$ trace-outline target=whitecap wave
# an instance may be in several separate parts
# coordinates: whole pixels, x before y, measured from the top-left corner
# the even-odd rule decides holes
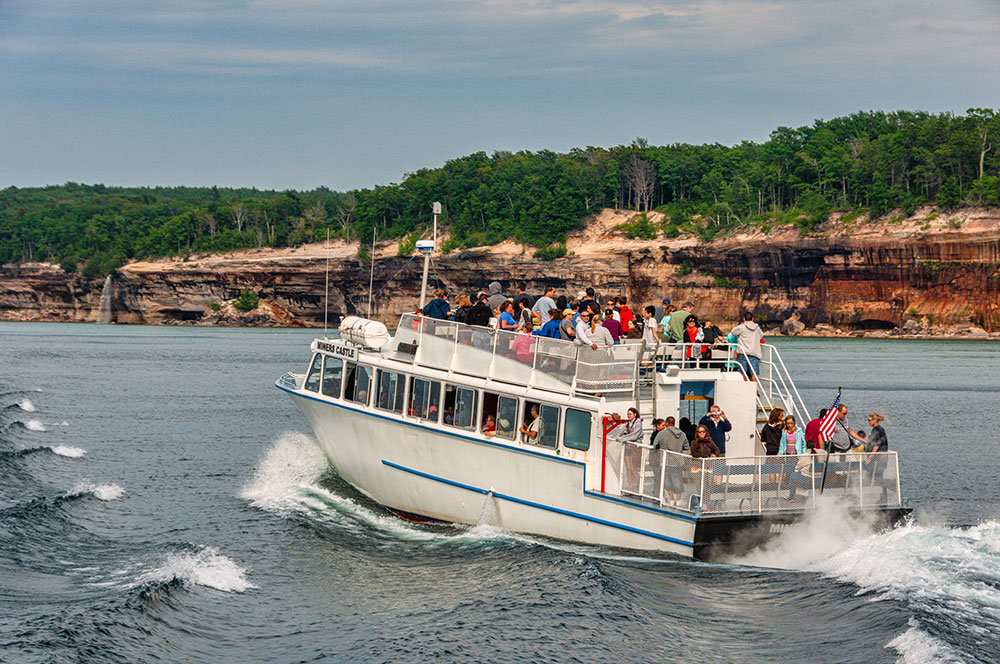
[[[195,552],[169,553],[163,565],[141,574],[132,586],[143,585],[151,582],[160,583],[168,583],[176,579],[183,583],[203,586],[224,592],[241,592],[258,587],[247,580],[247,570],[236,563],[213,547],[205,547]]]
[[[41,432],[48,431],[44,424],[40,421],[35,419],[31,419],[24,423],[23,423],[25,428],[32,431]]]
[[[68,497],[79,496],[86,494],[90,494],[103,501],[113,501],[125,494],[125,490],[117,484],[96,485],[84,479],[65,495]]]
[[[36,408],[34,404],[28,399],[22,399],[17,405],[22,411],[27,412],[36,412]]]
[[[78,458],[84,456],[87,451],[81,448],[64,445],[57,445],[49,448],[54,453],[61,456],[72,458]]]
[[[897,636],[888,643],[886,647],[896,650],[900,655],[897,664],[963,664],[964,661],[951,647],[923,631],[918,626],[916,621],[912,617],[909,621],[909,629]]]

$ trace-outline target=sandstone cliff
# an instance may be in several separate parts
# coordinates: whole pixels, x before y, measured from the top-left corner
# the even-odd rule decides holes
[[[646,241],[627,239],[614,227],[629,220],[634,213],[609,210],[592,219],[585,230],[568,239],[568,256],[550,262],[533,259],[531,249],[510,243],[434,257],[430,287],[440,284],[453,293],[481,290],[497,279],[512,293],[511,283],[523,278],[534,292],[547,282],[566,294],[592,284],[603,294],[627,293],[632,304],[658,302],[666,294],[675,302],[694,301],[696,312],[724,324],[735,320],[741,308],[751,309],[771,328],[791,317],[810,328],[879,331],[908,325],[907,333],[961,332],[978,327],[1000,332],[1000,211],[973,209],[943,216],[924,209],[909,218],[874,222],[833,218],[816,233],[803,235],[796,228],[752,229],[703,244],[690,237]],[[113,275],[108,294],[112,320],[118,323],[175,324],[323,325],[325,268],[329,259],[329,312],[331,323],[344,314],[367,314],[371,263],[357,258],[357,246],[340,242],[280,250],[265,250],[128,264]],[[0,267],[0,320],[96,321],[105,280],[88,281],[44,263]],[[396,256],[396,242],[379,248],[374,266],[371,316],[392,324],[401,312],[414,310],[419,299],[421,259]],[[224,306],[244,289],[258,291],[265,305],[245,315]]]

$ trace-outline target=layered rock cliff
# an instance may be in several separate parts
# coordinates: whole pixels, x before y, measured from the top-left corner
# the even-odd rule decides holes
[[[666,294],[676,303],[691,300],[697,313],[723,323],[734,321],[742,308],[754,311],[766,326],[776,326],[791,317],[813,329],[888,330],[909,324],[909,331],[967,331],[975,326],[1000,332],[1000,210],[967,210],[947,216],[921,209],[914,217],[877,222],[833,218],[816,233],[801,235],[797,228],[751,229],[703,244],[690,237],[644,241],[627,239],[614,227],[628,221],[633,213],[606,210],[566,243],[570,254],[554,261],[535,260],[530,249],[510,243],[435,257],[431,271],[431,288],[441,285],[452,293],[473,293],[497,279],[510,294],[515,280],[527,280],[530,292],[550,283],[566,294],[593,284],[602,295],[626,293],[633,305],[657,302]],[[378,249],[374,265],[357,257],[357,245],[337,243],[282,250],[267,250],[127,264],[114,275],[107,293],[113,322],[155,324],[258,324],[323,326],[325,304],[332,323],[345,314],[368,315],[369,279],[372,281],[371,317],[393,323],[401,312],[414,310],[419,299],[421,259],[395,256],[396,243]],[[105,280],[86,280],[47,264],[0,266],[0,320],[96,321]],[[245,289],[257,291],[265,305],[247,316],[225,306]],[[329,298],[324,298],[329,263]]]

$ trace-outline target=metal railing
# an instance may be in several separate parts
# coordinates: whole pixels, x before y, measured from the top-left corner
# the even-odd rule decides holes
[[[658,344],[654,347],[645,347],[640,340],[595,349],[569,341],[469,325],[404,313],[387,352],[395,359],[466,375],[487,376],[493,380],[571,392],[575,395],[634,398],[638,396],[637,387],[639,377],[650,371],[665,371],[669,364],[686,369],[713,369],[736,370],[734,346],[729,344],[710,346],[703,344]],[[703,346],[711,352],[704,356],[700,353]]]
[[[616,470],[621,495],[698,513],[743,514],[815,507],[820,494],[832,497],[848,507],[869,507],[901,504],[898,458],[895,452],[869,453],[820,454],[703,458],[657,449],[643,443],[622,443]]]

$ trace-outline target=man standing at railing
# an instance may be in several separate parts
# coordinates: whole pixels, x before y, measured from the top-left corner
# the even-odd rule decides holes
[[[732,430],[732,425],[726,417],[720,406],[716,405],[712,405],[708,414],[702,417],[698,424],[705,427],[719,450],[719,456],[725,456],[726,446],[726,434]]]
[[[760,346],[763,339],[763,333],[760,327],[754,321],[753,314],[749,311],[744,313],[742,323],[732,329],[731,334],[737,337],[738,361],[748,379],[755,382],[759,373],[759,364],[761,353]]]
[[[665,420],[659,419],[653,420],[657,430],[652,442],[654,448],[660,451],[664,465],[663,476],[663,489],[667,494],[670,505],[682,506],[683,484],[682,472],[684,459],[683,454],[683,447],[687,440],[685,434],[679,429],[675,427],[675,419],[671,416]]]

